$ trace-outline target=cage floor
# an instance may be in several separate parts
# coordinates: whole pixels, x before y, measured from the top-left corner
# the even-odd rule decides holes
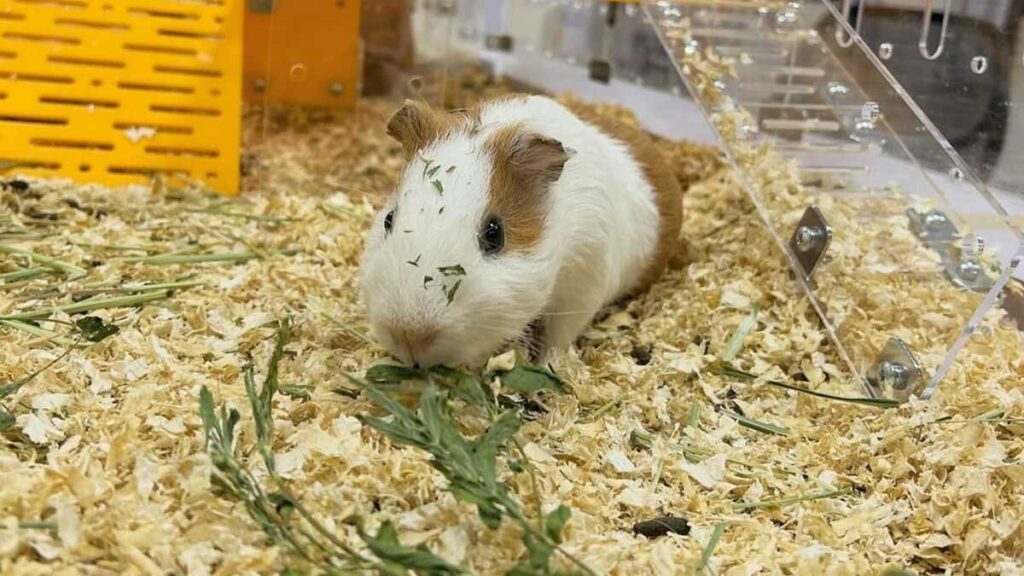
[[[248,514],[212,487],[197,399],[202,385],[242,413],[238,444],[246,462],[260,468],[241,371],[251,356],[261,370],[271,351],[274,321],[291,314],[295,331],[281,365],[280,383],[294,387],[277,397],[273,413],[278,467],[301,502],[342,540],[361,547],[349,517],[359,514],[372,527],[390,518],[406,544],[425,543],[445,558],[481,575],[503,573],[524,555],[517,527],[485,528],[473,508],[456,502],[421,452],[394,447],[355,418],[372,410],[367,401],[347,395],[346,372],[358,374],[383,356],[369,341],[357,300],[358,257],[373,206],[392,185],[402,164],[398,146],[383,134],[388,105],[368,101],[353,115],[317,120],[299,117],[247,122],[250,135],[244,164],[247,193],[235,201],[202,196],[155,182],[154,189],[116,190],[56,183],[8,184],[3,192],[1,244],[52,256],[89,272],[73,281],[37,261],[41,275],[0,284],[0,314],[11,315],[138,293],[147,282],[150,302],[88,312],[121,330],[98,344],[77,347],[1,402],[14,419],[0,435],[0,574],[264,574],[307,566],[270,541]],[[744,193],[709,149],[666,143],[666,151],[693,168],[694,182],[687,193],[681,266],[667,274],[649,293],[607,313],[574,349],[553,360],[571,393],[543,397],[536,418],[518,434],[534,467],[544,509],[564,503],[573,509],[564,546],[599,574],[679,574],[699,566],[715,525],[726,523],[706,565],[718,574],[787,573],[865,574],[896,566],[921,572],[1024,573],[1024,438],[1022,334],[1002,320],[982,328],[935,401],[884,409],[824,399],[721,375],[712,367],[725,358],[742,369],[837,394],[855,395],[808,305]],[[75,335],[61,322],[8,323],[0,328],[0,383],[14,382],[60,357]],[[668,514],[687,517],[691,533],[650,539],[632,534],[633,523]],[[530,510],[536,494],[525,476],[502,472],[516,497]],[[30,266],[23,255],[4,256],[0,275]],[[770,425],[777,434],[744,426],[729,413]],[[78,320],[65,309],[52,317],[60,322]],[[634,432],[650,433],[649,442],[630,442]],[[173,282],[169,293],[151,286]]]

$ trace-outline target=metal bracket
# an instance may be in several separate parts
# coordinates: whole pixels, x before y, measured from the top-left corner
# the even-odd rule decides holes
[[[919,212],[911,208],[907,212],[911,230],[925,246],[939,253],[946,277],[956,286],[978,292],[987,292],[995,282],[987,273],[979,258],[984,248],[980,237],[975,236],[973,253],[969,253],[957,242],[962,240],[961,234],[945,213],[938,210],[932,210],[926,213]]]
[[[609,62],[605,60],[598,60],[597,59],[589,61],[589,78],[595,81],[607,84],[610,82],[611,74],[611,66]]]
[[[886,344],[879,354],[878,358],[868,371],[866,375],[869,384],[876,397],[887,398],[902,401],[909,399],[911,395],[919,393],[925,383],[926,379],[924,370],[910,349],[903,340],[897,337],[890,337]]]
[[[789,242],[789,248],[799,264],[806,282],[812,283],[813,272],[822,260],[829,247],[832,237],[832,230],[824,216],[816,206],[811,206],[807,208],[792,235]]]
[[[248,4],[250,12],[261,13],[270,13],[274,12],[275,6],[275,0],[249,0]]]
[[[485,38],[485,48],[492,50],[496,50],[506,52],[511,52],[513,47],[513,40],[511,36],[507,35],[487,35]]]

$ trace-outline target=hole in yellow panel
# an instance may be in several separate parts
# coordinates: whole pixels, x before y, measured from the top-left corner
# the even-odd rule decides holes
[[[151,176],[155,174],[164,174],[184,176],[189,174],[185,171],[170,168],[135,166],[109,166],[108,172],[114,174],[131,174],[147,176]]]
[[[82,172],[87,172],[91,170],[91,166],[88,164],[83,164],[79,165],[79,170]]]
[[[103,85],[103,81],[100,79],[93,79],[91,83],[94,86],[99,87]]]
[[[129,8],[128,13],[139,14],[156,18],[163,18],[179,20],[198,20],[198,16],[195,14],[185,12],[181,12],[164,9],[140,8]]]
[[[68,120],[61,118],[49,117],[29,116],[6,114],[0,114],[0,122],[4,122],[28,124],[59,125],[68,125]]]
[[[307,71],[305,65],[300,63],[297,63],[292,66],[289,71],[289,75],[292,80],[297,82],[301,82],[305,80],[307,76]]]
[[[200,32],[186,30],[164,29],[158,29],[158,34],[166,36],[187,38],[205,40],[220,40],[224,38],[223,34],[216,33]]]
[[[0,92],[0,100],[3,100],[7,98],[7,94],[1,91]]]
[[[0,70],[0,77],[13,81],[24,81],[63,84],[73,84],[73,78],[65,76],[58,76],[42,74]]]
[[[206,149],[166,146],[146,146],[145,151],[153,154],[170,155],[198,157],[213,158],[219,157],[219,151],[212,149]]]
[[[16,53],[8,51],[4,51],[0,50],[0,58],[11,59],[15,58],[16,54]]]
[[[9,39],[53,44],[72,45],[78,45],[82,42],[75,38],[69,37],[30,33],[20,32],[10,32],[4,32],[3,37]]]
[[[85,106],[87,107],[92,106],[106,108],[119,108],[119,103],[115,101],[78,98],[59,96],[42,96],[38,99],[43,103],[65,105]]]
[[[130,30],[129,26],[121,23],[103,22],[80,19],[72,18],[55,18],[54,23],[67,26],[81,27],[93,29],[120,30]]]
[[[212,172],[207,172],[205,175],[206,178],[212,180],[212,179],[216,179],[219,175],[215,172],[210,171]]]
[[[122,122],[117,122],[113,125],[116,130],[125,130],[141,128],[150,128],[159,133],[188,135],[194,132],[192,127],[187,126],[160,124],[155,124],[147,122],[138,123]]]
[[[0,157],[0,164],[8,165],[13,167],[26,168],[59,169],[61,165],[60,163],[52,162],[46,162],[34,160],[19,159],[4,157]]]
[[[33,138],[29,140],[31,144],[40,146],[64,148],[100,150],[113,150],[114,146],[112,144],[100,142],[76,141],[58,139],[44,138]]]
[[[51,55],[46,58],[49,62],[77,65],[110,68],[124,68],[125,64],[119,61],[100,59],[78,57],[61,55]]]
[[[220,78],[223,75],[220,71],[216,70],[189,68],[185,67],[161,65],[154,65],[154,71],[159,72],[181,74],[193,76],[210,77]]]
[[[190,115],[211,116],[218,116],[222,113],[218,110],[213,108],[171,105],[152,104],[149,109],[155,112],[173,113]]]
[[[23,4],[47,6],[66,8],[73,8],[82,9],[87,8],[88,5],[86,1],[82,0],[15,0]]]
[[[158,92],[165,92],[187,94],[193,94],[195,90],[191,87],[166,84],[162,84],[138,82],[130,82],[122,81],[118,83],[118,87],[123,89],[130,90]]]
[[[194,56],[198,55],[198,51],[193,49],[169,46],[152,45],[135,43],[125,43],[123,47],[127,50],[163,54],[174,54],[179,55]]]
[[[221,91],[219,89],[213,88],[215,89],[211,89],[210,92],[211,96],[212,96],[216,97],[221,95]]]
[[[26,18],[23,14],[8,12],[0,12],[0,20],[12,20],[10,21],[19,20],[23,20]]]

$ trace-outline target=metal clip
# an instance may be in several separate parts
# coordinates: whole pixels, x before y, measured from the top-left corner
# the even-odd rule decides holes
[[[487,35],[485,39],[485,46],[487,49],[505,52],[511,52],[513,47],[513,38],[509,35]]]
[[[844,31],[842,26],[838,26],[835,32],[835,40],[840,47],[846,48],[853,44],[853,37],[847,37],[844,40]],[[864,7],[868,0],[859,0],[857,10],[857,19],[854,27],[854,31],[859,37],[863,18]],[[850,4],[852,0],[843,0],[842,11],[842,15],[845,22],[849,23],[849,19],[851,8]]]
[[[986,292],[994,285],[994,280],[987,274],[980,257],[984,249],[984,242],[981,236],[969,234],[964,238],[971,246],[958,245],[957,241],[962,239],[960,232],[945,213],[939,210],[932,210],[923,214],[911,208],[907,212],[911,230],[921,241],[926,246],[939,254],[945,274],[951,283],[959,287],[982,293]]]
[[[921,34],[918,45],[920,54],[926,59],[933,60],[937,59],[943,52],[951,9],[951,4],[952,0],[945,0],[943,15],[941,26],[939,43],[934,52],[929,53],[928,46],[928,38],[930,31],[934,0],[928,0],[925,10],[923,14]]]
[[[921,388],[925,380],[925,374],[924,370],[910,349],[903,340],[897,337],[890,337],[886,344],[880,352],[876,361],[869,369],[866,374],[868,382],[875,397],[888,398],[901,401],[909,399],[911,395],[919,394]]]
[[[823,258],[830,244],[832,237],[832,230],[824,216],[816,206],[811,206],[807,208],[792,235],[789,242],[789,247],[791,252],[800,266],[805,281],[811,284],[814,271]]]

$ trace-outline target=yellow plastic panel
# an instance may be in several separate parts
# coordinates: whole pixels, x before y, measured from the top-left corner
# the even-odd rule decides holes
[[[0,166],[17,164],[19,172],[46,177],[66,177],[79,181],[116,185],[143,182],[156,173],[200,180],[219,192],[233,194],[238,192],[241,109],[242,0],[0,0]]]

